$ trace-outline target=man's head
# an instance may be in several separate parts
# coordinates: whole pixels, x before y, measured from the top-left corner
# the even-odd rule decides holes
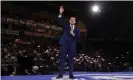
[[[69,22],[71,25],[75,25],[76,21],[76,17],[72,16],[71,18],[70,16]]]

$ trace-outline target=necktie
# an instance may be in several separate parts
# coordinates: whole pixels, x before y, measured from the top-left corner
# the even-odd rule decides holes
[[[73,25],[71,25],[71,31],[73,31]]]
[[[70,35],[71,33],[74,37],[75,36],[74,31],[73,33],[74,27],[74,25],[70,25],[71,30],[70,28]]]

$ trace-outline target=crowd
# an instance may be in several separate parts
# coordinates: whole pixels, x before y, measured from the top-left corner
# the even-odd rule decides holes
[[[2,65],[2,75],[8,75],[12,76],[17,75],[27,75],[42,74],[46,74],[51,73],[55,71],[57,72],[59,67],[60,54],[59,53],[60,49],[59,48],[58,42],[55,42],[54,44],[54,40],[49,41],[51,40],[47,38],[46,38],[42,40],[42,38],[38,39],[33,38],[31,35],[40,36],[40,35],[47,36],[47,37],[51,35],[59,35],[60,33],[60,31],[58,33],[58,31],[63,29],[59,28],[51,23],[42,21],[42,22],[35,23],[34,21],[30,20],[18,20],[10,18],[2,18],[2,28],[7,29],[13,30],[16,29],[21,32],[22,32],[27,35],[30,35],[30,38],[29,36],[25,39],[26,36],[22,34],[17,34],[20,36],[14,37],[11,35],[14,38],[5,40],[5,38],[9,38],[10,37],[6,35],[6,36],[2,34],[1,54],[2,60],[1,59]],[[92,57],[89,53],[85,53],[81,51],[76,53],[78,54],[73,58],[74,62],[74,71],[109,71],[124,71],[122,70],[128,71],[132,71],[132,65],[128,62],[126,63],[120,63],[121,61],[119,59],[118,63],[119,61],[120,64],[113,63],[103,56],[101,50],[97,51],[93,51],[93,55]],[[65,70],[68,70],[68,66],[66,61],[65,66]],[[115,60],[114,61],[119,57],[115,57],[115,58],[111,60]],[[57,30],[56,32],[53,30]],[[66,56],[66,60],[67,62],[67,58]]]
[[[2,55],[1,53],[2,59],[2,75],[11,75],[9,76],[16,75],[22,75],[43,74],[47,73],[45,74],[51,73],[55,71],[58,71],[58,67],[60,58],[59,49],[59,45],[48,44],[48,46],[42,46],[42,44],[35,44],[37,43],[33,38],[31,43],[30,41],[30,44],[21,44],[26,42],[27,41],[22,41],[19,39],[15,39],[11,41],[13,42],[8,41],[3,43],[2,43],[1,47]],[[74,71],[120,71],[124,69],[126,69],[128,72],[130,67],[130,70],[132,70],[132,68],[129,63],[122,64],[125,67],[123,67],[119,65],[116,65],[110,62],[104,58],[105,57],[101,55],[100,51],[94,52],[94,56],[89,56],[89,54],[85,54],[81,51],[76,53],[78,54],[73,58],[74,62]],[[65,70],[68,70],[67,61],[66,64]],[[43,43],[44,45],[47,43]],[[34,46],[36,47],[33,47]]]
[[[17,74],[27,74],[36,73],[37,70],[40,74],[44,74],[46,72],[56,71],[58,70],[58,66],[60,57],[59,52],[59,46],[57,45],[51,45],[44,47],[38,44],[35,48],[28,46],[29,45],[33,46],[37,44],[32,42],[29,44],[23,44],[27,41],[23,41],[19,39],[14,39],[14,41],[10,42],[9,42],[2,44],[2,68],[3,74],[9,75],[12,74],[16,74],[16,72],[18,72]],[[90,66],[91,68],[92,70],[93,66],[91,67],[91,63],[92,64],[96,65],[97,67],[102,65],[102,62],[104,62],[104,58],[102,58],[97,52],[97,56],[94,58],[87,56],[89,55],[81,54],[83,52],[79,53],[78,53],[76,57],[74,57],[74,64],[75,70],[81,70],[87,71],[87,69],[89,69]],[[68,69],[67,62],[66,64],[66,70]],[[22,72],[23,73],[18,73],[20,72]],[[89,67],[88,66],[89,65],[90,65]],[[27,46],[29,47],[26,47]],[[38,71],[39,70],[41,71]]]
[[[53,64],[53,63],[56,57],[56,61],[57,60],[59,55],[55,55],[58,57],[52,56],[52,55],[56,53],[59,53],[59,49],[58,49],[54,46],[48,46],[42,49],[40,45],[38,45],[34,48],[33,47],[31,48],[30,46],[36,45],[31,42],[31,44],[21,44],[25,42],[26,41],[22,41],[19,39],[20,40],[16,39],[18,40],[15,39],[15,41],[3,44],[2,45],[2,72],[4,75],[17,74],[15,73],[20,74],[29,74],[33,73],[35,74],[39,68],[39,71],[41,68],[45,68],[47,69],[43,70],[40,71],[51,70],[50,68],[53,67],[51,68],[55,69],[53,68],[57,66],[52,66],[56,64]],[[28,47],[26,47],[27,45]],[[44,73],[43,71],[42,73]]]

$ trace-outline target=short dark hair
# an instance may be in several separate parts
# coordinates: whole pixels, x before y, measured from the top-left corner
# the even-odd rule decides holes
[[[76,16],[70,16],[69,19],[71,18],[75,18],[76,21]]]

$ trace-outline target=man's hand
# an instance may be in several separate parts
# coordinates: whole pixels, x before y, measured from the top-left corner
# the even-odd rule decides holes
[[[60,9],[59,10],[61,15],[64,11],[64,10],[63,6],[60,6]]]
[[[72,31],[70,31],[70,34],[74,36],[75,36],[74,32]]]

